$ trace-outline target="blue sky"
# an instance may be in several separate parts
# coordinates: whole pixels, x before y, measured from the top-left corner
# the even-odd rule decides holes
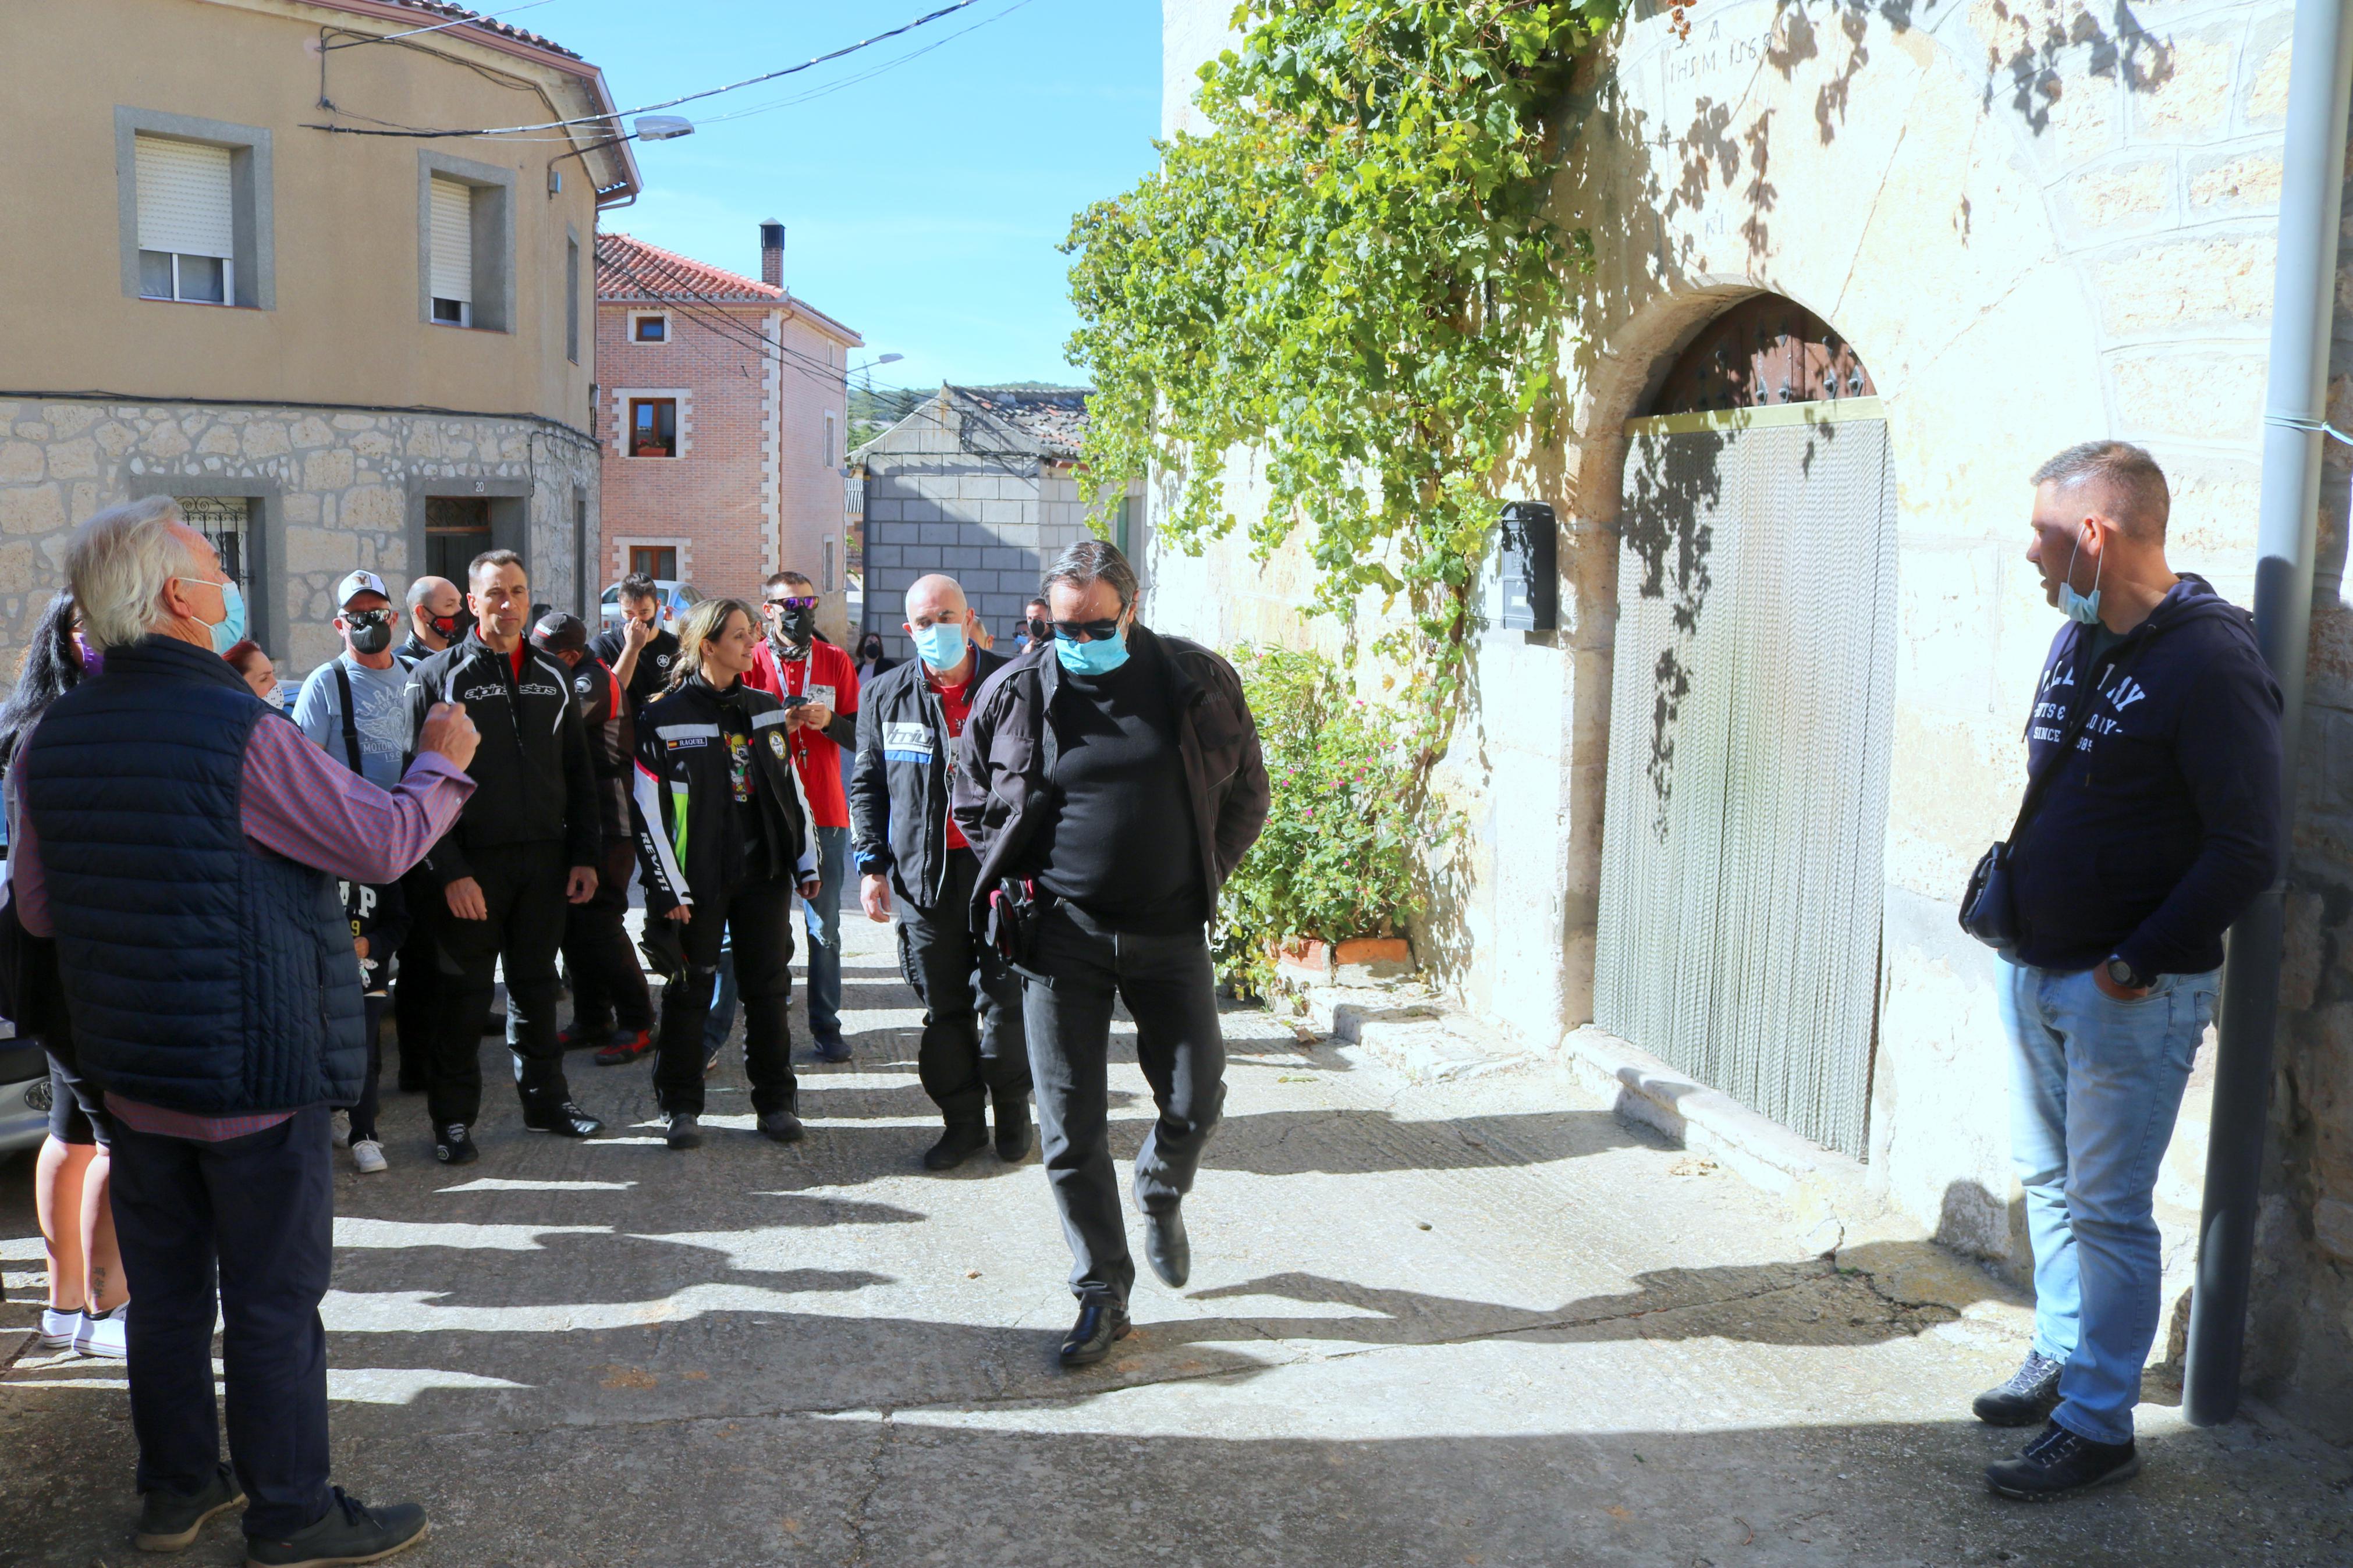
[[[1151,167],[1159,118],[1159,4],[1149,0],[980,0],[966,11],[827,67],[670,110],[696,121],[695,135],[637,147],[647,192],[604,224],[715,265],[758,276],[757,223],[773,216],[787,226],[786,282],[796,294],[860,331],[869,345],[860,359],[897,351],[906,359],[874,373],[877,385],[1080,379],[1061,353],[1074,321],[1066,299],[1066,260],[1056,248],[1079,207],[1128,187]],[[909,20],[945,0],[554,0],[509,16],[598,64],[624,110],[794,63]],[[820,98],[728,121],[715,117],[821,89],[934,43],[932,52]],[[481,11],[504,12],[502,0],[473,0]]]

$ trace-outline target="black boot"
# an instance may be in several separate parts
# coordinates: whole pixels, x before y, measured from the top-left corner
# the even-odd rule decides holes
[[[1000,1161],[1008,1163],[1018,1163],[1028,1155],[1032,1146],[1032,1131],[1026,1097],[1009,1102],[1000,1100],[996,1102],[995,1147]]]
[[[274,1540],[248,1534],[247,1568],[324,1568],[330,1564],[373,1563],[390,1556],[424,1539],[428,1526],[423,1508],[414,1504],[392,1505],[373,1510],[334,1488],[328,1513],[319,1521],[288,1538]]]
[[[2005,1384],[1981,1393],[1973,1402],[1973,1412],[1980,1421],[1998,1426],[2025,1426],[2045,1420],[2060,1401],[2059,1380],[2064,1364],[2030,1350],[2021,1366]]]
[[[1077,1321],[1058,1352],[1060,1364],[1067,1368],[1083,1367],[1103,1360],[1113,1342],[1130,1334],[1131,1321],[1124,1307],[1104,1295],[1083,1296]]]
[[[144,1493],[133,1542],[139,1550],[153,1552],[178,1552],[191,1546],[207,1521],[247,1501],[245,1494],[236,1483],[228,1465],[218,1465],[212,1483],[192,1497],[160,1490]]]
[[[1999,1495],[2026,1500],[2052,1500],[2100,1486],[2126,1479],[2139,1472],[2142,1459],[2134,1442],[2109,1444],[2084,1438],[2053,1422],[2017,1458],[1995,1463],[1985,1471],[1988,1489]]]
[[[465,1123],[452,1123],[444,1128],[436,1142],[434,1152],[436,1159],[446,1164],[461,1165],[474,1163],[479,1157],[479,1152]]]
[[[948,1122],[940,1140],[922,1156],[924,1169],[935,1172],[944,1172],[954,1168],[988,1142],[988,1132],[985,1122]]]
[[[522,1121],[527,1129],[554,1133],[560,1136],[579,1139],[588,1138],[603,1129],[603,1122],[570,1100],[525,1105]]]

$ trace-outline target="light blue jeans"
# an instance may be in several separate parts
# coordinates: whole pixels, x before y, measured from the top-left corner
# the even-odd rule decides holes
[[[850,829],[845,827],[816,827],[822,887],[818,901],[802,900],[805,928],[809,938],[807,983],[805,995],[811,1033],[816,1044],[833,1046],[840,1041],[841,956],[839,900],[849,867]],[[716,1054],[733,1028],[738,1002],[731,942],[723,951],[713,1006],[706,1025],[705,1055]]]
[[[2161,1306],[2161,1243],[2152,1210],[2153,1190],[2201,1037],[2214,1016],[2220,972],[2163,976],[2142,1000],[2119,1002],[2099,990],[2090,971],[2071,973],[2005,964],[2000,1005],[2011,1042],[2012,1156],[2024,1192],[2035,1267],[2035,1351],[2063,1364],[2054,1420],[2078,1436],[2112,1445],[2131,1440],[2143,1366],[2155,1335]]]

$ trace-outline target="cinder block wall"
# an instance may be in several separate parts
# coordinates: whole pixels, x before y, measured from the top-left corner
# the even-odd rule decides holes
[[[1010,650],[1026,600],[1036,593],[1045,564],[1070,544],[1089,536],[1075,479],[1044,474],[1038,460],[969,452],[959,440],[955,420],[942,420],[936,399],[870,447],[867,453],[865,559],[868,626],[881,633],[892,658],[912,657],[902,627],[903,592],[919,575],[940,571],[956,578],[1004,652]]]

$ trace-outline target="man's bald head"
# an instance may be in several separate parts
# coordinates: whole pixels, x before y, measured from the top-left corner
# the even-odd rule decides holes
[[[946,574],[933,574],[918,578],[906,591],[904,605],[908,624],[918,626],[944,620],[961,620],[966,612],[967,601],[960,584]]]
[[[422,607],[436,615],[454,614],[460,593],[456,584],[446,578],[428,575],[419,577],[412,582],[406,594],[406,606],[413,612]]]

